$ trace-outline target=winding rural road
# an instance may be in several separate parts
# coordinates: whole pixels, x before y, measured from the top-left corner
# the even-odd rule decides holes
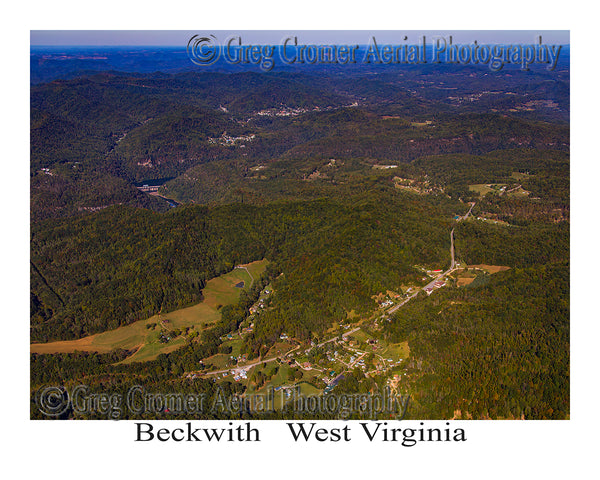
[[[454,245],[454,227],[450,233],[451,246],[450,248],[451,260],[451,264],[449,269],[436,277],[430,282],[421,289],[417,291],[407,298],[400,303],[394,306],[387,311],[388,314],[392,314],[409,301],[416,296],[421,291],[434,288],[434,284],[442,279],[454,271],[456,267]],[[466,219],[470,213],[475,203],[471,203],[471,207],[465,216],[459,218]]]
[[[454,227],[451,231],[450,235],[451,241],[451,246],[450,250],[451,254],[451,260],[450,271],[454,269],[455,265],[455,260],[454,241]]]
[[[216,375],[224,373],[228,373],[234,371],[248,370],[260,364],[265,363],[269,363],[281,358],[288,356],[291,353],[299,349],[300,344],[283,355],[273,357],[268,359],[264,359],[258,360],[251,364],[239,365],[222,370],[206,372],[202,371],[187,372],[188,376],[189,374],[212,375]]]
[[[475,206],[476,202],[471,202],[471,206],[467,213],[463,216],[458,219],[460,220],[466,220],[471,213],[474,206]]]
[[[417,295],[421,291],[428,289],[433,289],[435,283],[454,271],[456,267],[454,244],[454,228],[451,229],[450,236],[451,244],[450,249],[451,261],[450,268],[436,277],[424,287],[405,299],[400,303],[394,306],[387,311],[388,314],[392,314],[401,307]],[[186,373],[189,375],[194,374],[207,375],[215,375],[232,372],[233,371],[248,370],[262,363],[270,363],[280,358],[284,358],[293,352],[299,349],[300,344],[283,355],[265,359],[258,360],[253,363],[222,370],[207,372],[199,371]],[[471,212],[476,202],[472,202],[470,208],[466,214],[458,218],[459,221],[467,219]],[[318,348],[339,338],[338,335],[316,345]],[[346,337],[359,330],[359,326],[342,334],[342,338]],[[343,376],[343,372],[330,382],[331,385],[337,382]],[[244,269],[248,272],[253,282],[252,274],[244,267],[238,265],[236,268]],[[311,346],[307,351],[313,350]]]
[[[342,334],[342,338],[346,337],[359,330],[360,330],[360,326],[346,332]],[[320,347],[335,340],[339,338],[339,336],[336,336],[329,339],[318,344],[317,347]]]
[[[253,284],[254,280],[253,276],[252,275],[246,267],[239,265],[234,268],[238,269],[242,269],[246,271],[250,277],[251,281],[250,286]]]
[[[270,358],[258,360],[251,364],[239,365],[222,370],[206,372],[202,371],[198,371],[186,372],[187,375],[197,374],[202,375],[217,375],[234,371],[248,370],[260,364],[273,362],[279,358],[285,358],[302,346],[298,345],[284,354]],[[318,348],[339,338],[339,336],[336,336],[318,344]],[[342,337],[346,337],[361,329],[357,327],[342,334]],[[313,347],[311,347],[306,351],[310,351]]]

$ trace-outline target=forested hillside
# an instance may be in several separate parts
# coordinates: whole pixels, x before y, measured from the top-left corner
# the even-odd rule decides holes
[[[388,285],[397,286],[417,275],[412,267],[416,262],[447,265],[447,223],[435,207],[391,195],[389,186],[381,192],[374,191],[369,195],[357,194],[347,199],[280,203],[259,207],[236,204],[208,209],[204,207],[182,207],[163,214],[124,207],[112,207],[92,216],[44,223],[33,230],[31,246],[32,280],[32,340],[42,340],[74,338],[113,328],[150,316],[159,311],[167,311],[200,301],[200,292],[207,280],[232,269],[235,265],[265,258],[273,260],[286,275],[281,287],[281,310],[263,327],[277,336],[284,326],[292,327],[306,337],[311,330],[320,331],[334,321],[344,319],[349,310],[367,311],[374,302],[369,298]],[[426,225],[419,221],[423,215],[431,219]]]
[[[485,285],[442,292],[434,299],[422,299],[403,309],[386,329],[394,341],[408,340],[411,347],[411,359],[407,364],[408,380],[405,389],[412,394],[411,418],[535,418],[556,419],[565,418],[570,413],[567,393],[569,389],[569,265],[564,263],[509,270],[490,279]]]

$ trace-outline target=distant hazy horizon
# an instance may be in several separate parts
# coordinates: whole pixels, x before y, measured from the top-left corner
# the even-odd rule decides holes
[[[31,30],[30,34],[30,47],[134,47],[170,47],[185,46],[192,36],[198,34],[213,34],[220,43],[233,35],[240,35],[245,44],[253,43],[276,45],[289,36],[297,36],[300,42],[310,44],[334,44],[338,43],[367,44],[373,35],[378,42],[388,44],[419,41],[423,35],[428,39],[438,36],[449,37],[451,34],[455,43],[471,43],[475,40],[479,43],[495,43],[499,44],[536,42],[541,34],[544,44],[570,45],[570,32],[566,30],[402,30],[395,31],[385,30],[356,30],[352,31],[338,30],[205,30],[192,31],[184,30],[179,31],[163,30],[148,31],[142,30]]]

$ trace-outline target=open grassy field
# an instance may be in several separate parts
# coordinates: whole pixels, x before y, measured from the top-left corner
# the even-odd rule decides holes
[[[370,337],[364,330],[359,330],[355,332],[353,332],[350,336],[350,338],[360,342],[366,342],[366,341],[371,339],[371,335]]]
[[[300,391],[303,396],[320,395],[323,391],[319,389],[308,383],[303,381],[298,384],[300,387]]]
[[[530,175],[526,173],[516,172],[512,172],[511,175],[511,177],[519,181],[522,180],[529,178]]]
[[[231,346],[232,350],[230,354],[231,356],[237,357],[240,355],[241,351],[241,347],[243,342],[242,338],[238,335],[234,334],[231,339],[228,339],[224,341],[222,345],[225,347]]]
[[[264,259],[243,266],[209,281],[203,291],[204,300],[199,304],[167,313],[163,313],[113,330],[71,341],[60,341],[41,344],[37,343],[29,345],[31,353],[71,353],[77,351],[89,351],[105,353],[115,349],[137,350],[134,354],[125,359],[122,363],[128,363],[155,359],[159,354],[171,352],[184,344],[185,340],[182,336],[174,338],[167,343],[161,343],[159,339],[161,332],[189,328],[199,332],[220,320],[219,306],[229,305],[236,302],[242,289],[234,286],[243,281],[245,289],[249,287],[253,279],[259,278],[269,262]],[[153,324],[157,325],[153,328],[148,328]]]
[[[475,184],[473,185],[469,185],[469,190],[473,191],[477,193],[482,196],[485,196],[486,194],[494,191],[494,189],[490,187],[488,187],[488,184]]]
[[[264,358],[269,358],[271,357],[284,355],[293,350],[296,347],[293,343],[285,341],[280,341],[275,343],[267,353]]]
[[[226,368],[230,358],[230,355],[221,353],[218,353],[214,355],[203,360],[204,364],[208,366],[212,364],[215,368],[215,370],[223,370]]]
[[[166,344],[158,342],[158,337],[155,339],[146,339],[143,345],[131,356],[119,363],[124,364],[135,362],[141,362],[155,359],[159,354],[171,352],[185,345],[186,340],[183,336],[179,336]]]
[[[465,269],[462,269],[455,271],[454,276],[457,280],[457,286],[460,287],[468,285],[474,281],[476,277],[476,275],[474,272],[468,271]]]
[[[488,218],[479,217],[475,220],[468,219],[471,221],[480,221],[496,225],[505,226],[511,226],[508,222],[501,220],[489,218]]]
[[[457,270],[454,274],[454,276],[457,280],[457,286],[462,287],[471,284],[480,273],[475,271],[477,270],[484,271],[490,274],[493,274],[502,271],[508,270],[510,267],[505,266],[501,266],[480,264],[481,265],[467,265],[467,269],[463,269]]]
[[[510,267],[506,266],[500,266],[492,265],[480,264],[478,265],[468,265],[467,268],[472,269],[478,269],[483,270],[491,274],[492,274],[510,269]]]
[[[525,190],[521,187],[518,188],[513,190],[507,193],[508,196],[516,196],[525,197],[529,196],[530,192]]]
[[[521,187],[515,189],[515,185],[499,184],[473,184],[469,186],[469,190],[473,191],[477,193],[481,196],[485,196],[487,194],[491,192],[495,192],[502,195],[501,187],[505,187],[507,195],[514,196],[528,196],[529,192],[525,190]],[[527,178],[527,175],[517,173],[516,176]]]
[[[291,369],[288,365],[284,364],[279,365],[278,373],[272,377],[269,382],[262,387],[260,391],[264,391],[266,392],[269,386],[276,387],[284,385],[288,385],[292,383],[289,379],[289,373]]]
[[[410,349],[407,341],[395,344],[389,344],[381,350],[377,351],[378,354],[385,358],[390,358],[394,361],[400,360],[400,358],[404,359],[408,358],[410,353]]]
[[[473,276],[471,277],[459,277],[457,280],[457,286],[460,287],[468,285],[474,281],[475,279],[475,277]]]
[[[226,274],[209,281],[203,291],[204,300],[202,303],[212,308],[231,304],[237,302],[241,288],[234,287],[242,281],[244,284],[244,288],[248,288],[251,284],[253,279],[257,279],[265,269],[268,262],[266,260],[262,260],[245,265],[241,268],[237,268]]]

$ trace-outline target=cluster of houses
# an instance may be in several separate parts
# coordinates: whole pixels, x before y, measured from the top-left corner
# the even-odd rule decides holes
[[[242,328],[241,332],[242,334],[249,333],[253,332],[254,327],[254,323],[251,323],[249,327],[246,327]]]
[[[398,300],[403,296],[395,292],[387,291],[386,294],[381,293],[372,297],[378,305],[380,309],[384,309],[394,305],[394,300]]]
[[[393,305],[393,301],[389,299],[386,300],[380,303],[379,308],[386,308],[392,305]]]
[[[249,308],[250,315],[254,315],[258,313],[265,308],[265,304],[266,298],[273,292],[270,287],[265,287],[265,289],[261,292],[259,300],[253,305]]]
[[[366,342],[372,347],[373,351],[377,350],[379,348],[378,341],[377,339],[370,339]]]
[[[398,168],[398,165],[390,164],[392,165],[373,165],[373,169],[380,169],[384,170],[389,169],[393,169]]]
[[[256,116],[267,116],[272,117],[274,116],[279,117],[296,116],[312,111],[318,112],[319,111],[327,111],[333,109],[333,107],[322,107],[316,106],[311,109],[309,108],[298,107],[294,108],[285,106],[280,106],[282,107],[274,108],[264,109],[255,113]]]
[[[356,365],[364,371],[366,370],[366,365],[364,359],[365,358],[361,358],[357,361],[356,361],[357,357],[355,356],[351,356],[350,359],[350,365]]]
[[[388,384],[393,388],[397,388],[402,376],[406,376],[408,374],[405,372],[401,374],[395,374],[394,373],[393,378],[388,378],[387,380],[387,384]]]
[[[259,111],[254,114],[256,116],[283,117],[293,116],[297,116],[309,112],[322,112],[334,110],[339,107],[329,106],[325,107],[315,106],[311,108],[299,107],[289,107],[281,105],[281,106],[272,108],[264,109]],[[358,106],[358,102],[353,102],[352,104],[343,106],[343,108],[356,107]]]
[[[225,146],[233,146],[240,142],[249,142],[255,139],[256,135],[254,134],[242,136],[233,137],[224,132],[220,138],[209,138],[208,141],[211,144],[217,144]],[[242,147],[246,145],[241,145]]]
[[[259,111],[254,115],[261,116],[267,116],[271,117],[275,116],[278,117],[295,116],[300,115],[311,110],[304,108],[297,108],[281,107],[279,108],[270,108]],[[316,110],[320,107],[315,107]]]
[[[393,359],[389,358],[387,359],[383,359],[383,362],[378,363],[376,367],[377,374],[378,373],[384,373],[390,369],[396,366],[400,365],[403,359],[401,357],[399,360],[395,361]]]
[[[232,362],[237,363],[245,361],[247,360],[246,354],[240,354],[239,357],[237,357],[232,355],[231,354],[229,358]]]
[[[442,273],[444,271],[441,269],[438,269],[434,270],[427,270],[427,274],[430,276],[436,276]]]
[[[436,281],[431,285],[426,286],[423,290],[429,295],[436,289],[443,287],[446,283],[446,281],[444,280],[439,280],[437,281]]]
[[[244,369],[237,370],[239,371],[234,370],[231,372],[235,381],[238,382],[243,379],[246,379],[247,377],[247,371]]]
[[[394,180],[394,186],[397,188],[413,192],[419,194],[426,194],[443,193],[443,188],[434,185],[430,185],[429,180],[421,180],[406,178],[399,177],[395,176],[393,180]]]
[[[150,192],[156,192],[159,190],[160,186],[161,185],[151,185],[145,184],[136,188],[139,190],[146,193]]]
[[[483,91],[477,93],[469,94],[461,96],[448,96],[447,99],[454,101],[460,104],[462,103],[479,101],[483,96],[490,95],[499,95],[503,92],[493,91]],[[513,94],[510,92],[504,95]]]

